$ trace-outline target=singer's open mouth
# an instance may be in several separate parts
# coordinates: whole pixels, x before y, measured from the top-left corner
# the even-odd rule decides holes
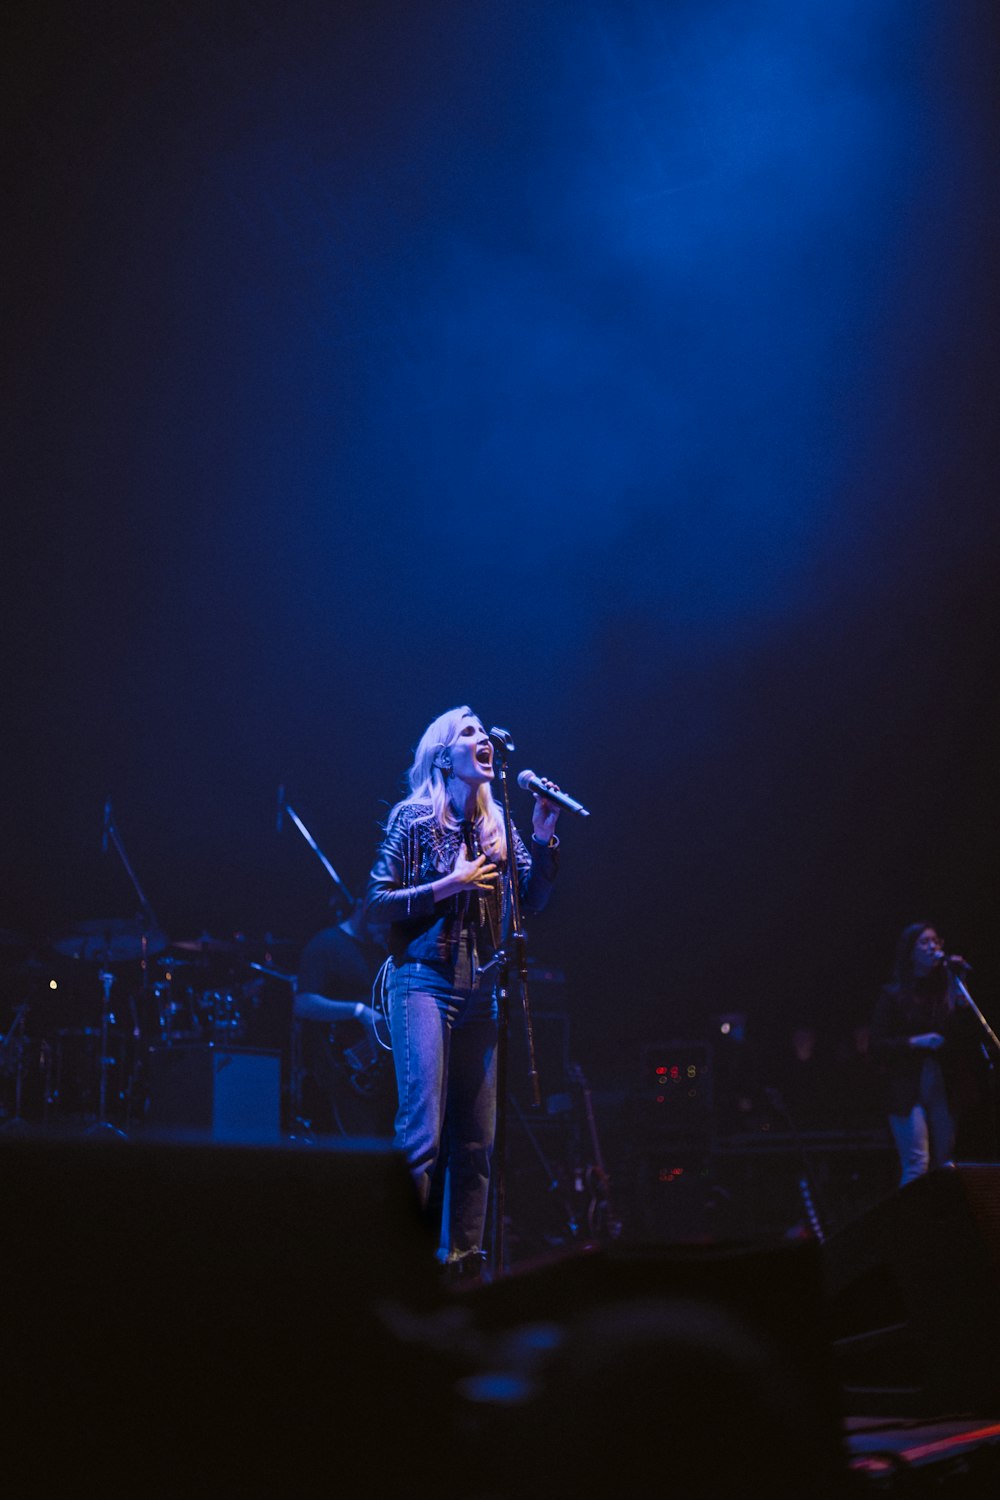
[[[478,763],[486,768],[492,768],[492,747],[488,744],[483,744],[478,747],[476,751],[476,759]]]

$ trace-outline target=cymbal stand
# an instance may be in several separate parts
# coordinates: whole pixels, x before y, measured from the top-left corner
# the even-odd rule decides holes
[[[27,1129],[27,1124],[21,1113],[24,1066],[25,1036],[24,1034],[25,1020],[29,1007],[29,1002],[25,1001],[19,1006],[7,1035],[0,1038],[0,1054],[5,1053],[12,1044],[16,1046],[15,1096],[14,1115],[3,1123],[1,1128],[5,1133]]]
[[[98,976],[103,988],[103,997],[100,1036],[99,1081],[99,1101],[97,1118],[89,1128],[88,1134],[104,1131],[125,1138],[125,1133],[111,1122],[107,1117],[108,1072],[112,1061],[109,1054],[111,1011],[110,1005],[111,991],[115,977],[108,968],[102,968]]]
[[[160,931],[159,923],[130,862],[114,818],[111,798],[105,801],[102,851],[106,851],[109,839],[112,842],[137,896],[142,914],[147,924],[147,933],[143,934],[140,967],[142,975],[141,989],[145,1001],[149,989],[148,932]],[[100,1068],[101,1108],[98,1128],[106,1128],[106,1123],[103,1118],[106,1084],[106,1036],[111,976],[101,973],[100,978],[105,987],[105,998],[102,1010],[102,1031]],[[140,1030],[133,1002],[129,1001],[133,1012],[133,1046],[130,1053],[129,1076],[126,1088],[127,1114],[131,1115],[140,1068],[138,1046]]]
[[[511,968],[515,972],[521,998],[526,1031],[528,1070],[533,1106],[537,1109],[542,1103],[535,1057],[533,1033],[528,993],[526,934],[523,929],[512,817],[510,809],[507,755],[516,749],[508,731],[494,727],[490,733],[501,796],[507,842],[506,881],[511,914],[510,951],[502,950],[497,990],[498,1004],[497,1076],[497,1118],[491,1177],[492,1216],[491,1273],[496,1278],[506,1271],[505,1235],[507,1148],[507,1088],[509,1025],[508,990]]]

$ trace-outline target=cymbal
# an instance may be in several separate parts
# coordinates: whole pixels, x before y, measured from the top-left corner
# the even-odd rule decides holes
[[[289,940],[266,938],[252,938],[218,939],[206,934],[196,939],[175,941],[171,944],[172,948],[191,953],[203,953],[236,956],[246,959],[251,955],[262,956],[277,948],[286,948],[290,946]]]
[[[295,984],[297,976],[293,974],[282,971],[270,966],[254,961],[249,961],[248,966],[252,969],[262,973],[270,977],[276,978],[290,984]]]
[[[242,955],[245,951],[245,945],[235,942],[216,939],[206,935],[200,938],[191,940],[177,940],[170,946],[183,952],[200,954],[207,953],[216,953],[226,955]]]
[[[133,961],[162,952],[167,946],[167,938],[163,933],[135,920],[123,919],[96,919],[75,924],[71,930],[58,936],[51,945],[54,951],[68,957],[88,962],[109,963]]]

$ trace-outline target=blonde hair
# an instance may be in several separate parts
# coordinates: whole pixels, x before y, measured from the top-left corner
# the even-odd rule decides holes
[[[448,793],[448,780],[441,763],[441,753],[457,741],[464,720],[476,717],[469,706],[464,705],[442,713],[428,726],[415,749],[413,761],[407,773],[410,793],[397,807],[418,803],[430,803],[434,819],[443,830],[458,831],[462,822],[456,817]],[[482,849],[493,859],[504,860],[508,851],[503,814],[495,801],[489,783],[484,783],[478,789],[474,820]]]

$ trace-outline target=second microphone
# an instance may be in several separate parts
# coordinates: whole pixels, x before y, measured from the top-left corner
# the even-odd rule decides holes
[[[519,786],[523,789],[546,798],[566,810],[584,817],[590,817],[589,811],[578,802],[561,791],[554,791],[547,787],[534,771],[526,769],[519,773],[517,780]]]

